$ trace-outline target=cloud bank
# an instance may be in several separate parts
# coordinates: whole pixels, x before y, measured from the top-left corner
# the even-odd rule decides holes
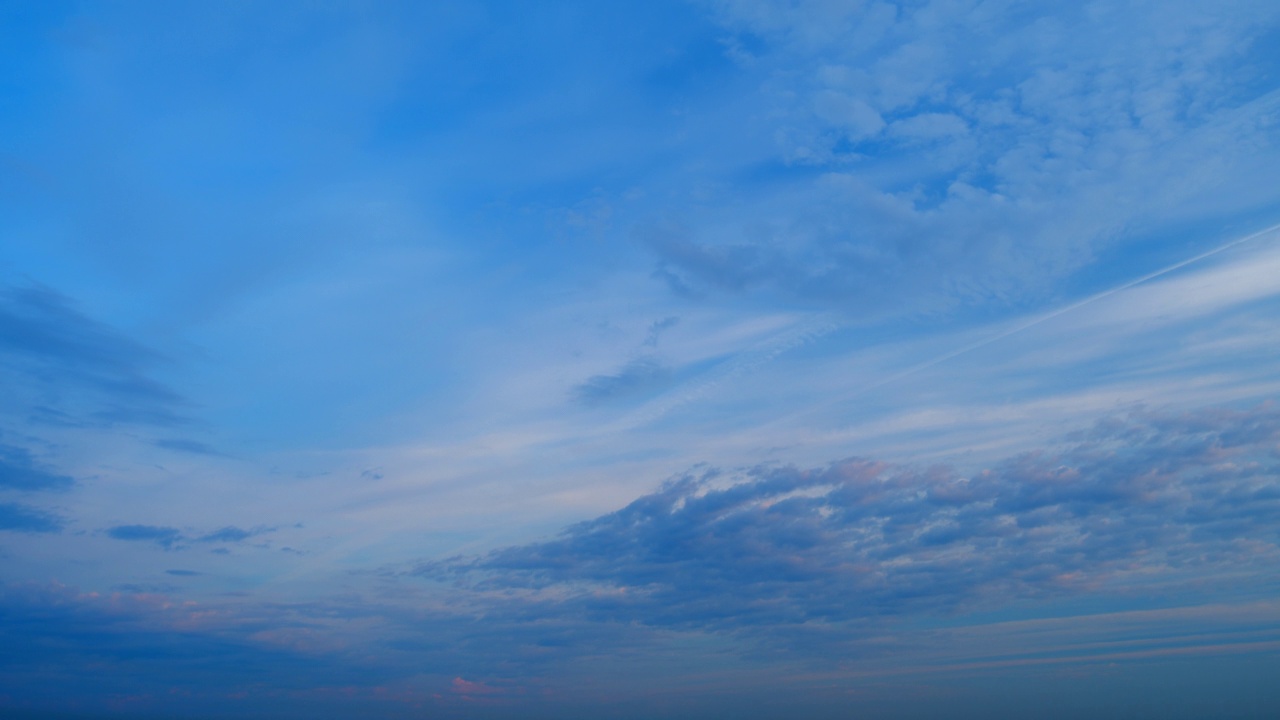
[[[1280,409],[1268,403],[1248,410],[1217,409],[1175,414],[1137,411],[1076,434],[1067,447],[1021,454],[975,473],[944,466],[922,469],[853,458],[821,468],[758,467],[730,477],[714,472],[683,476],[614,513],[572,527],[554,540],[502,549],[483,556],[424,563],[416,573],[486,595],[517,590],[528,593],[530,612],[663,627],[736,630],[856,622],[884,615],[950,613],[1002,606],[1020,599],[1044,599],[1090,593],[1144,593],[1143,586],[1175,588],[1228,576],[1245,585],[1272,575],[1280,560]]]

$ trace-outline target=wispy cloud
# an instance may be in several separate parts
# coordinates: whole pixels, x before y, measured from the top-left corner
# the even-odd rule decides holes
[[[246,530],[235,526],[228,526],[201,536],[195,539],[199,542],[237,543],[275,530],[275,528],[259,527]]]
[[[56,424],[95,424],[136,423],[166,426],[187,424],[187,403],[178,393],[153,377],[153,370],[163,357],[110,327],[82,313],[68,297],[48,287],[28,285],[0,287],[0,381],[11,397],[7,412],[57,418]]]
[[[903,613],[934,613],[1003,605],[1020,598],[1047,598],[1156,582],[1173,583],[1225,573],[1260,581],[1280,559],[1280,489],[1273,447],[1280,434],[1280,414],[1270,403],[1247,410],[1206,409],[1190,413],[1141,412],[1106,420],[1073,436],[1069,446],[1017,455],[980,472],[964,476],[947,467],[916,469],[854,458],[816,469],[758,467],[731,481],[713,472],[679,478],[619,511],[576,526],[556,540],[499,550],[485,556],[425,564],[418,572],[433,579],[453,578],[478,591],[521,588],[536,591],[531,606],[511,612],[581,615],[603,621],[691,628],[789,627],[814,622],[844,622]]]
[[[947,716],[1008,707],[1012,716],[1102,717],[1107,688],[1137,714],[1206,717],[1274,708],[1280,555],[1280,414],[1262,400],[1280,397],[1280,235],[1239,239],[1280,219],[1279,5],[1272,0],[1040,3],[1011,0],[677,0],[648,3],[388,2],[373,4],[38,3],[0,23],[0,66],[14,66],[0,111],[0,238],[0,577],[0,656],[0,709],[224,716],[816,717]]]
[[[273,532],[275,528],[259,527],[248,530],[233,526],[228,526],[203,535],[189,536],[177,528],[171,527],[135,524],[114,526],[106,530],[108,537],[119,540],[154,543],[168,550],[185,549],[191,543],[212,543],[235,544],[263,534]]]
[[[572,394],[579,402],[589,405],[595,405],[636,395],[661,388],[671,377],[671,370],[653,357],[643,357],[630,361],[615,374],[593,376],[573,388]]]
[[[179,683],[191,690],[172,699],[179,703],[191,703],[193,696],[224,709],[237,703],[228,696],[268,677],[295,686],[304,678],[327,679],[334,685],[355,681],[371,686],[375,684],[363,671],[347,672],[338,664],[319,663],[287,648],[251,640],[255,627],[241,627],[207,608],[193,603],[174,603],[170,597],[152,593],[116,593],[104,595],[54,584],[6,584],[0,587],[0,607],[8,621],[0,625],[0,664],[7,676],[7,690],[20,681],[27,685],[27,696],[45,703],[56,703],[74,677],[84,675],[76,686],[83,696],[105,701],[125,695],[163,697],[168,683]],[[88,670],[106,656],[112,659],[97,673]]]
[[[179,438],[164,438],[153,441],[153,445],[159,448],[169,450],[200,455],[223,456],[223,453],[213,446],[199,441]]]
[[[137,542],[153,542],[167,549],[173,548],[183,537],[178,528],[144,525],[121,525],[107,529],[107,535],[113,539]]]
[[[46,533],[58,532],[63,526],[62,518],[47,512],[25,505],[17,503],[0,503],[0,530],[9,530],[21,532]]]
[[[18,490],[65,490],[74,484],[73,478],[55,473],[38,464],[27,449],[0,444],[0,487]]]

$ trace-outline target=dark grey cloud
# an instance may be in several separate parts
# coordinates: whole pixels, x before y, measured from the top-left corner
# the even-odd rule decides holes
[[[30,452],[24,448],[5,445],[0,445],[0,488],[7,488],[19,490],[60,490],[69,488],[74,484],[74,480],[68,476],[58,474],[47,469],[35,461]]]
[[[646,392],[662,386],[671,378],[671,370],[653,357],[643,357],[630,361],[615,374],[592,376],[572,390],[573,398],[586,405],[597,405]]]
[[[1035,598],[1070,596],[1103,586],[1194,580],[1229,572],[1238,584],[1262,582],[1280,570],[1280,411],[1265,404],[1247,411],[1216,409],[1183,414],[1138,413],[1106,421],[1072,437],[1065,447],[1019,455],[976,473],[961,473],[952,467],[915,468],[853,458],[819,468],[757,467],[727,485],[714,473],[681,477],[618,511],[572,527],[554,540],[498,550],[484,556],[425,563],[417,573],[486,595],[520,590],[537,598],[505,611],[689,629],[799,628],[807,623],[853,623],[884,615],[953,612]]]
[[[59,532],[62,527],[62,519],[57,516],[26,505],[15,503],[0,503],[0,530],[9,530],[23,532],[44,533]]]

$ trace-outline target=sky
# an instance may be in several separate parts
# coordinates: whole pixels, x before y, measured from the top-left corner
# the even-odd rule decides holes
[[[1280,248],[1280,7],[1270,0],[1033,3],[1010,0],[648,0],[644,2],[7,2],[0,13],[0,714],[17,718],[1205,718],[1280,716]]]

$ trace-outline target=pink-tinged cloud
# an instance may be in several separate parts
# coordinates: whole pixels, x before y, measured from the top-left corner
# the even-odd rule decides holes
[[[487,685],[482,682],[473,682],[465,680],[461,677],[455,677],[451,684],[452,693],[459,695],[493,695],[502,694],[505,690]]]

